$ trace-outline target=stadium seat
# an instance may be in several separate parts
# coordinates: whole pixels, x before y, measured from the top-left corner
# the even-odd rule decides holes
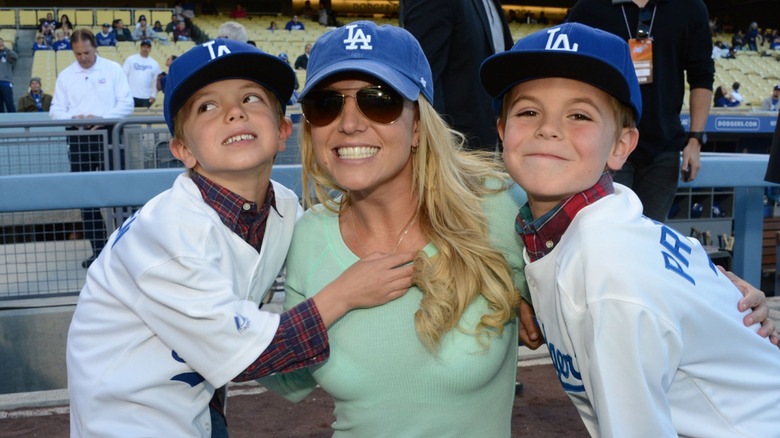
[[[16,10],[12,9],[5,9],[0,11],[0,26],[10,26],[15,28],[17,24]]]
[[[18,10],[19,20],[19,26],[38,26],[39,23],[38,20],[37,10]]]
[[[75,18],[70,16],[69,17],[73,22],[75,26],[84,27],[90,27],[95,25],[94,12],[92,9],[80,9],[75,11]]]

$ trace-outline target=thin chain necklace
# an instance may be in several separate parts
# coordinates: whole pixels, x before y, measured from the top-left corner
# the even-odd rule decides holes
[[[394,255],[400,246],[409,231],[416,221],[417,217],[417,214],[415,214],[401,234],[399,239],[393,250],[390,255]],[[356,228],[356,221],[354,215],[354,211],[352,207],[350,207],[350,213],[353,230],[360,246],[364,253],[364,255],[368,255],[368,251],[361,240]]]

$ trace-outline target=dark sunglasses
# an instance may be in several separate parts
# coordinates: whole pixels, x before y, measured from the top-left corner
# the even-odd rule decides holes
[[[378,86],[371,86],[359,90],[353,95],[345,95],[335,90],[327,89],[310,91],[301,101],[302,111],[305,118],[312,126],[323,127],[329,125],[341,114],[347,97],[353,97],[356,101],[359,111],[367,118],[373,122],[380,124],[391,124],[397,120],[403,112],[404,98],[396,92],[388,87]]]

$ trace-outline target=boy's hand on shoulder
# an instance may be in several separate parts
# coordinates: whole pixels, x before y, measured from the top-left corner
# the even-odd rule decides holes
[[[763,337],[768,337],[773,344],[780,347],[780,337],[775,328],[775,324],[773,320],[768,318],[769,314],[769,307],[767,303],[765,294],[760,290],[731,272],[718,265],[718,269],[736,286],[744,296],[738,303],[738,310],[743,311],[752,308],[752,312],[746,315],[743,322],[746,326],[750,326],[757,322],[761,324],[758,334]]]
[[[519,310],[519,341],[525,346],[532,350],[539,348],[545,342],[535,318],[535,312],[532,305],[522,299]]]
[[[315,303],[326,326],[330,325],[347,312],[355,308],[367,308],[387,303],[405,294],[412,285],[414,252],[391,255],[375,253],[368,255],[349,267],[336,279],[320,291],[314,298]]]

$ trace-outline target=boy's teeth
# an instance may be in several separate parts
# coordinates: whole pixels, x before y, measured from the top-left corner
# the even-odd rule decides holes
[[[236,141],[254,139],[254,135],[244,134],[232,137],[226,140],[223,144],[229,144]]]
[[[374,155],[378,152],[379,148],[373,147],[343,147],[336,150],[340,158],[349,159],[353,159],[366,158],[370,157]]]

